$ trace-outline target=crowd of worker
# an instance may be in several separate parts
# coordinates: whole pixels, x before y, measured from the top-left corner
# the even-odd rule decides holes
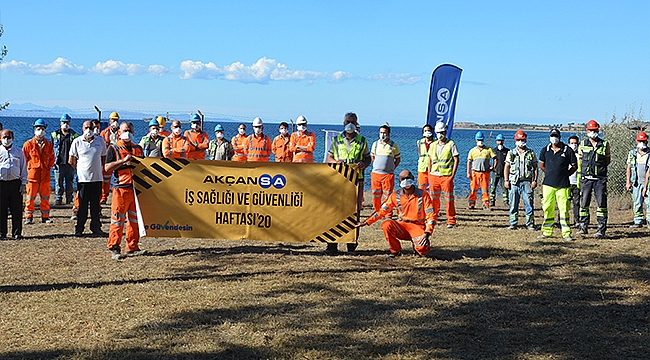
[[[314,163],[315,134],[307,129],[307,120],[303,115],[297,118],[295,132],[290,132],[287,122],[282,122],[274,139],[264,133],[264,122],[258,117],[252,121],[253,133],[247,134],[247,124],[239,124],[237,134],[227,141],[222,124],[214,125],[214,140],[203,128],[203,117],[196,113],[190,117],[191,129],[183,131],[181,121],[170,120],[170,130],[165,129],[167,118],[159,116],[149,121],[149,132],[136,143],[133,123],[122,121],[114,111],[109,117],[109,126],[100,131],[99,119],[83,122],[81,135],[70,128],[70,115],[64,114],[60,119],[60,128],[46,136],[47,124],[41,118],[33,122],[34,137],[24,143],[22,149],[13,145],[13,132],[8,129],[2,130],[0,152],[0,238],[8,235],[8,210],[12,215],[12,238],[22,238],[23,212],[25,225],[33,224],[36,198],[40,197],[41,223],[50,224],[50,173],[53,168],[55,179],[55,205],[73,204],[71,220],[76,221],[74,236],[82,236],[90,213],[90,231],[94,236],[108,237],[108,247],[114,259],[144,254],[139,247],[139,232],[130,159],[134,157],[156,157],[236,161],[269,161],[273,153],[276,162]],[[586,124],[587,137],[582,140],[572,135],[565,144],[558,129],[551,129],[548,144],[537,153],[527,146],[525,132],[519,129],[514,136],[516,147],[510,150],[504,146],[504,137],[497,134],[495,148],[487,147],[481,130],[475,134],[476,146],[468,152],[466,174],[471,183],[467,209],[493,211],[498,189],[502,191],[503,204],[509,208],[509,231],[519,228],[519,206],[522,198],[525,206],[525,229],[536,231],[533,192],[538,187],[539,169],[543,171],[542,194],[543,221],[540,238],[552,238],[557,206],[562,239],[573,242],[572,227],[577,228],[577,234],[588,235],[590,221],[589,207],[593,193],[597,203],[597,227],[593,237],[604,238],[607,230],[607,169],[611,160],[609,143],[600,137],[598,123],[592,119]],[[422,139],[417,141],[418,162],[417,178],[408,170],[399,172],[399,188],[395,191],[395,171],[401,160],[399,147],[390,137],[390,126],[384,125],[379,128],[379,138],[369,146],[366,138],[361,135],[356,114],[348,113],[344,115],[343,131],[331,140],[326,162],[345,163],[359,170],[357,204],[362,209],[365,168],[372,166],[370,180],[373,214],[355,226],[360,227],[382,220],[382,228],[390,249],[390,258],[401,255],[400,240],[411,241],[417,254],[424,255],[431,249],[429,239],[440,216],[440,197],[445,199],[446,228],[453,229],[457,224],[454,193],[454,178],[460,164],[460,155],[455,142],[447,137],[447,125],[441,122],[422,127]],[[630,151],[627,162],[627,190],[632,192],[634,201],[634,227],[642,226],[650,208],[647,195],[649,151],[647,134],[640,132],[637,137],[637,147]],[[105,204],[112,191],[109,234],[101,229],[101,205]],[[328,243],[324,254],[333,255],[338,253],[337,243]],[[356,244],[347,244],[347,252],[355,252]],[[72,185],[75,173],[78,179],[76,193]],[[123,234],[126,242],[125,252],[120,251]],[[479,189],[482,201],[477,205]]]

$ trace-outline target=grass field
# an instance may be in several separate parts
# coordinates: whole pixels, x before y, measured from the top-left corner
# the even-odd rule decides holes
[[[459,224],[456,229],[437,228],[432,237],[432,252],[426,257],[413,256],[410,244],[403,242],[407,255],[391,260],[384,259],[388,249],[379,224],[362,229],[357,255],[321,256],[322,244],[249,242],[187,239],[144,238],[141,243],[148,255],[117,261],[111,260],[105,239],[71,237],[73,223],[68,219],[69,209],[53,209],[54,224],[24,226],[25,240],[0,240],[0,305],[0,358],[119,359],[197,358],[204,359],[650,359],[650,235],[647,229],[628,229],[632,211],[610,208],[610,227],[606,241],[577,236],[573,243],[563,243],[557,228],[555,239],[539,240],[540,231],[507,231],[507,210],[497,207],[492,213],[459,211]],[[459,198],[457,208],[466,206]]]

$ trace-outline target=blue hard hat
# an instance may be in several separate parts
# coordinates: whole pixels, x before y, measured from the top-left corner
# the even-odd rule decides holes
[[[43,127],[47,127],[47,125],[45,121],[43,119],[39,118],[33,123],[33,127],[37,127],[41,126]]]
[[[65,114],[63,114],[60,118],[60,122],[70,122],[71,118],[67,113]]]
[[[479,141],[480,139],[480,141],[484,140],[484,136],[482,132],[480,131],[478,131],[475,135],[475,140]]]
[[[160,126],[160,125],[156,119],[153,119],[149,121],[148,125],[149,127],[154,126]]]
[[[498,134],[496,137],[496,140],[503,141],[505,140],[503,135],[502,134]]]
[[[217,124],[214,129],[215,133],[217,131],[224,131],[224,130],[221,124]]]
[[[191,117],[190,121],[193,122],[200,122],[202,120],[200,115],[196,114],[193,114]]]

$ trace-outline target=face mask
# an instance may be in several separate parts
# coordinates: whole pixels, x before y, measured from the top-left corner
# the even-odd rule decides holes
[[[414,180],[409,178],[406,178],[400,182],[400,187],[403,188],[409,188],[414,185]]]
[[[522,148],[522,149],[526,147],[526,141],[516,141],[516,143],[517,147]]]
[[[433,135],[434,134],[430,131],[425,131],[424,133],[423,131],[423,136],[427,138],[431,138]]]
[[[181,132],[181,128],[179,127],[175,128],[174,127],[172,131],[174,135],[180,135]]]
[[[598,137],[598,132],[592,131],[588,131],[587,133],[587,137],[591,138],[589,139],[594,139]]]
[[[120,135],[120,139],[128,142],[132,140],[132,134],[128,131],[124,132],[123,131]]]
[[[157,128],[156,130],[155,128],[150,131],[151,136],[157,137],[155,136],[157,136],[159,132]]]
[[[97,127],[93,129],[93,134],[95,135],[99,135],[100,133],[100,129]]]
[[[89,128],[86,128],[83,133],[84,137],[88,138],[88,139],[92,138],[95,134],[94,135],[94,131]]]
[[[12,144],[13,143],[13,139],[6,138],[2,138],[2,145],[6,147],[10,147]]]
[[[348,123],[345,127],[345,132],[349,133],[353,133],[356,132],[356,125],[352,123]]]
[[[113,122],[109,125],[114,129],[116,129],[118,126],[118,122]]]
[[[239,127],[238,132],[240,135],[244,135],[245,133],[245,129],[240,128]]]
[[[641,143],[637,143],[637,148],[641,150],[643,150],[647,148],[647,144],[644,142],[639,142]]]
[[[550,137],[550,143],[554,145],[559,143],[560,141],[560,139],[556,137]]]
[[[287,129],[282,128],[282,129],[279,130],[279,133],[283,135],[286,135],[287,133]]]
[[[254,133],[257,135],[261,134],[262,132],[262,128],[260,127],[255,127],[254,129]]]
[[[498,150],[502,150],[503,149],[503,145],[500,144],[497,146]]]
[[[224,134],[221,132],[217,132],[216,134],[216,138],[220,139],[224,138]]]
[[[578,148],[578,144],[570,144],[569,146],[572,150],[576,151]]]
[[[482,147],[484,146],[484,142],[482,141],[477,141],[476,143],[478,147]]]
[[[306,125],[297,125],[297,130],[301,131],[305,131],[306,129]]]
[[[443,133],[436,133],[438,139],[440,140],[444,140],[446,137],[447,136]]]
[[[385,140],[387,138],[387,134],[385,133],[381,133],[380,132],[379,137],[381,140]]]
[[[44,136],[45,132],[43,129],[39,129],[34,131],[35,136],[40,138]]]
[[[193,130],[197,130],[197,131],[201,129],[200,125],[197,123],[193,123],[192,122],[191,127]]]
[[[62,123],[60,127],[61,127],[62,130],[68,130],[70,127],[68,123]]]

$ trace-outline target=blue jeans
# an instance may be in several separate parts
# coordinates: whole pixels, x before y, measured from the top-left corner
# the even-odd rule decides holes
[[[645,216],[649,224],[650,222],[650,198],[644,198],[642,194],[643,184],[639,184],[638,186],[632,188],[632,197],[634,204],[633,208],[634,212],[634,224],[642,224],[644,219],[644,207],[646,211]]]
[[[61,204],[63,199],[64,190],[65,188],[66,199],[66,203],[71,203],[74,201],[73,192],[73,182],[75,170],[70,164],[59,164],[54,167],[55,182],[56,202]]]
[[[534,201],[534,193],[530,181],[521,181],[521,180],[516,183],[510,183],[509,200],[510,198],[510,225],[517,225],[518,221],[520,199],[523,199],[525,207],[526,221],[526,226],[534,226],[534,215],[533,211]]]

